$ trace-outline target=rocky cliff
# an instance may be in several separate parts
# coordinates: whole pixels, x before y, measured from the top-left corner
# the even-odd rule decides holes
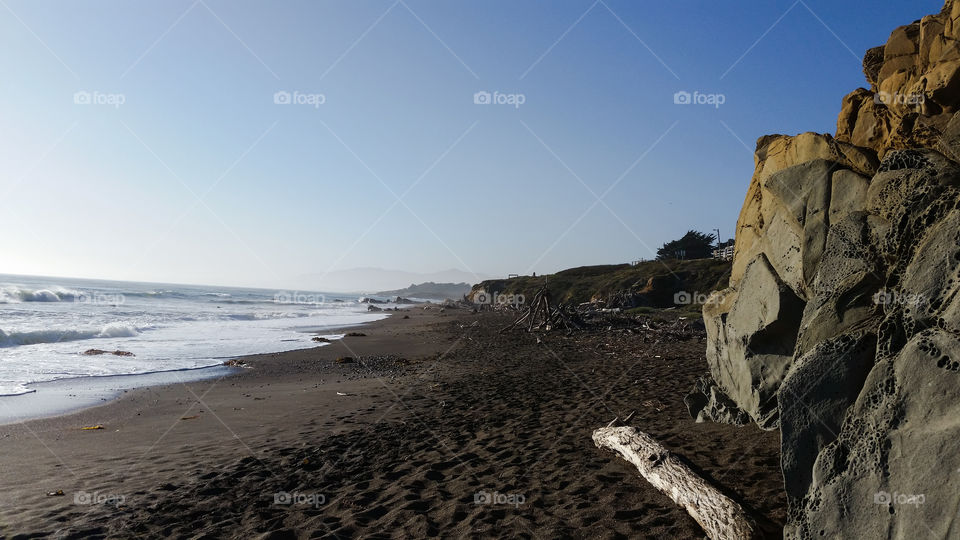
[[[688,401],[695,418],[721,421],[744,414],[765,429],[780,429],[782,442],[782,469],[790,508],[785,538],[873,538],[960,537],[960,312],[960,43],[960,1],[948,0],[942,12],[894,30],[886,44],[866,52],[863,69],[870,88],[860,88],[843,98],[836,135],[763,136],[757,143],[755,169],[737,225],[736,250],[728,289],[713,294],[702,310],[708,333],[707,359],[713,380]]]

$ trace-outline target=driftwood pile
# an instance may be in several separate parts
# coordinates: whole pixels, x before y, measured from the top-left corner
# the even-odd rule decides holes
[[[697,336],[705,336],[705,330],[701,321],[697,320],[692,321],[685,318],[679,318],[672,322],[659,322],[649,319],[638,319],[639,326],[639,330],[648,335],[654,335],[657,339],[661,339],[667,341],[685,341]]]
[[[503,333],[525,325],[528,332],[541,331],[548,331],[562,327],[569,331],[582,329],[582,327],[574,318],[567,314],[565,306],[561,303],[552,306],[550,292],[544,285],[535,295],[531,302],[511,324],[499,332]]]
[[[517,309],[519,313],[511,324],[501,329],[501,334],[516,329],[524,329],[528,332],[545,332],[564,328],[568,332],[590,330],[643,335],[644,341],[684,341],[698,337],[702,340],[705,336],[705,329],[701,320],[679,317],[673,321],[659,320],[648,315],[629,315],[618,309],[603,309],[594,304],[588,303],[577,306],[567,306],[562,303],[555,303],[545,284],[534,296],[531,302],[524,307],[510,306],[510,310]]]

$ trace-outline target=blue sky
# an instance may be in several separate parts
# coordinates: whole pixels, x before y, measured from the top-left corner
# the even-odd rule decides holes
[[[297,276],[356,267],[382,267],[424,272],[456,267],[482,276],[554,271],[569,267],[653,258],[652,250],[692,228],[731,236],[752,169],[755,139],[767,133],[833,132],[842,96],[864,83],[859,59],[867,48],[882,44],[894,28],[941,9],[937,1],[899,3],[807,1],[670,2],[584,1],[523,2],[355,1],[265,2],[230,1],[92,2],[3,1],[0,5],[0,118],[0,192],[4,205],[0,225],[5,231],[0,272],[133,280],[283,287]],[[725,96],[722,106],[673,104],[680,90]],[[473,103],[479,91],[522,96],[522,105]],[[276,104],[276,91],[323,104]]]

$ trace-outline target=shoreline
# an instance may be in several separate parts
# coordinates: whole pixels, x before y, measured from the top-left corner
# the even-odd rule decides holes
[[[222,378],[240,373],[242,369],[232,366],[227,362],[269,354],[283,354],[326,346],[331,343],[315,344],[299,348],[223,358],[221,363],[198,367],[113,375],[82,375],[44,381],[31,382],[24,385],[29,391],[18,394],[0,395],[0,426],[28,421],[65,415],[112,402],[130,390]],[[391,312],[384,317],[369,321],[325,327],[321,330],[296,330],[302,333],[322,336],[346,334],[337,330],[363,328],[391,318]]]
[[[221,364],[211,366],[119,375],[86,376],[72,377],[26,384],[29,392],[20,394],[0,396],[0,426],[27,421],[64,415],[111,402],[129,390],[180,383],[194,382],[229,376],[242,369]]]

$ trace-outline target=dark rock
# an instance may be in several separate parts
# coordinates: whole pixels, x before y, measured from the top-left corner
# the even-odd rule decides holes
[[[683,398],[689,413],[698,423],[709,421],[737,425],[745,425],[751,422],[750,416],[736,405],[730,398],[725,395],[712,379],[704,377],[696,381],[693,391]]]
[[[131,352],[118,350],[113,351],[109,351],[97,349],[88,349],[81,354],[89,356],[94,356],[108,354],[116,356],[128,357],[132,357],[136,356]]]

